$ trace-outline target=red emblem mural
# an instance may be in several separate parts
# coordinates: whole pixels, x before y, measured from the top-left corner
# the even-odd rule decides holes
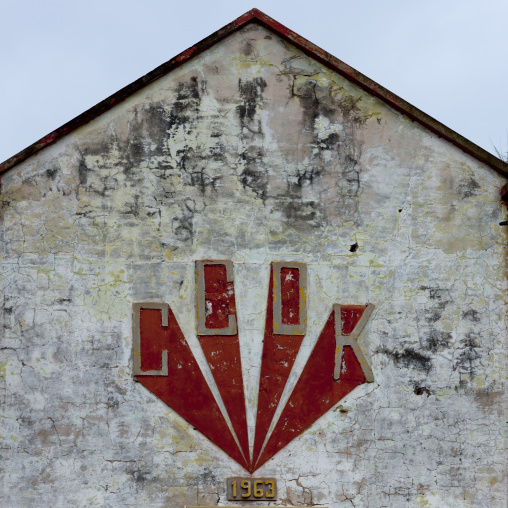
[[[231,261],[196,261],[196,291],[197,335],[226,410],[229,425],[214,397],[168,304],[150,302],[133,304],[133,373],[137,380],[251,473],[261,466],[291,441],[303,432],[357,386],[374,380],[372,371],[357,341],[373,310],[373,305],[334,305],[315,346],[271,434],[269,430],[297,355],[306,333],[307,319],[307,268],[305,264],[294,262],[274,262],[271,267],[260,377],[256,423],[252,455],[249,448],[239,337],[241,326],[237,320],[234,284],[234,267]]]

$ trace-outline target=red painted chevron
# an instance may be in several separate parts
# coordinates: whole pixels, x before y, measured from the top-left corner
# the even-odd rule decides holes
[[[273,333],[273,312],[274,270],[271,266],[264,340],[260,377],[255,435],[253,451],[253,462],[258,457],[265,439],[275,412],[302,342],[304,335],[282,335]],[[299,273],[297,269],[284,267],[281,271],[281,296],[282,302],[281,311],[282,323],[291,325],[299,323]]]
[[[342,372],[339,380],[335,381],[334,376],[336,345],[335,334],[334,313],[333,310],[322,331],[306,365],[276,425],[264,450],[254,466],[253,470],[257,469],[295,438],[302,433],[352,390],[366,381],[360,364],[352,348],[345,345],[342,360]],[[341,316],[343,333],[349,335],[365,309],[365,306],[342,306]]]
[[[246,411],[238,331],[233,335],[198,335],[201,346],[206,358],[245,457],[250,462],[250,457],[246,416]],[[228,282],[228,275],[225,266],[220,264],[205,265],[204,264],[204,298],[207,311],[204,325],[207,329],[219,331],[229,326],[229,317],[233,316],[236,324],[236,313],[234,287],[234,281]]]
[[[139,324],[141,348],[141,370],[160,370],[162,366],[161,350],[168,350],[168,376],[149,376],[137,375],[137,380],[219,447],[248,470],[248,465],[241,453],[205,379],[187,343],[171,309],[168,310],[168,326],[162,326],[162,315],[159,309],[140,309]]]

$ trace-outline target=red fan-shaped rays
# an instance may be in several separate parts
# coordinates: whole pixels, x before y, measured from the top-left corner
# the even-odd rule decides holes
[[[270,276],[265,331],[261,366],[257,413],[253,454],[253,465],[261,450],[274,415],[285,387],[303,339],[304,335],[289,335],[275,334],[273,324],[274,304],[274,269],[272,265]],[[296,325],[299,321],[299,309],[300,277],[296,268],[282,268],[280,272],[281,324]]]
[[[341,374],[339,380],[334,380],[335,361],[336,363],[335,311],[332,311],[322,331],[306,365],[264,449],[258,459],[254,458],[252,470],[257,469],[295,438],[302,433],[352,390],[366,381],[365,375],[352,347],[344,346],[341,360]],[[342,306],[342,333],[350,333],[366,308],[362,306]]]
[[[335,305],[288,400],[271,434],[269,430],[306,331],[307,314],[306,301],[307,272],[304,263],[278,262],[272,264],[268,297],[254,445],[252,462],[249,455],[245,401],[234,293],[233,265],[231,261],[196,261],[197,335],[232,425],[230,429],[186,341],[173,313],[167,304],[148,302],[133,305],[134,328],[133,341],[133,372],[140,382],[246,469],[254,472],[361,383],[373,381],[373,373],[357,340],[374,309],[373,305]]]
[[[143,370],[160,370],[163,366],[161,351],[167,351],[168,375],[136,375],[138,381],[178,413],[194,427],[245,468],[249,468],[247,461],[243,457],[204,377],[187,343],[172,311],[168,308],[167,326],[162,326],[162,314],[165,310],[150,308],[144,309],[140,303],[139,316],[134,315],[134,319],[139,319],[141,366]]]
[[[232,263],[227,261],[197,261],[196,266],[196,278],[198,298],[201,293],[201,304],[198,301],[198,313],[201,306],[205,309],[202,321],[202,326],[198,326],[198,338],[213,376],[245,458],[250,461],[245,399],[243,381],[240,346],[237,323]],[[230,332],[225,335],[224,330]]]

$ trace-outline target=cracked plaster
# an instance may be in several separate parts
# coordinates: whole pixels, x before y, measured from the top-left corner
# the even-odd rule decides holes
[[[160,301],[169,303],[205,375],[217,395],[195,334],[194,259],[231,259],[233,263],[249,428],[252,442],[270,262],[280,260],[304,261],[308,267],[308,330],[282,400],[286,400],[334,303],[353,304],[375,303],[376,309],[360,342],[372,366],[375,382],[355,390],[255,474],[278,477],[279,499],[269,506],[390,507],[506,507],[504,404],[506,316],[506,234],[498,225],[504,214],[498,199],[504,178],[306,56],[262,27],[249,25],[4,175],[1,192],[0,315],[0,446],[2,458],[0,493],[1,506],[141,506],[226,505],[225,478],[246,472],[133,379],[131,369],[131,302]]]

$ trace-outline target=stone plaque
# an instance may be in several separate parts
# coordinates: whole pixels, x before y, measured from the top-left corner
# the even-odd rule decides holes
[[[263,501],[261,500],[272,501],[276,500],[277,494],[277,484],[275,478],[259,478],[231,477],[227,479],[227,501]]]

